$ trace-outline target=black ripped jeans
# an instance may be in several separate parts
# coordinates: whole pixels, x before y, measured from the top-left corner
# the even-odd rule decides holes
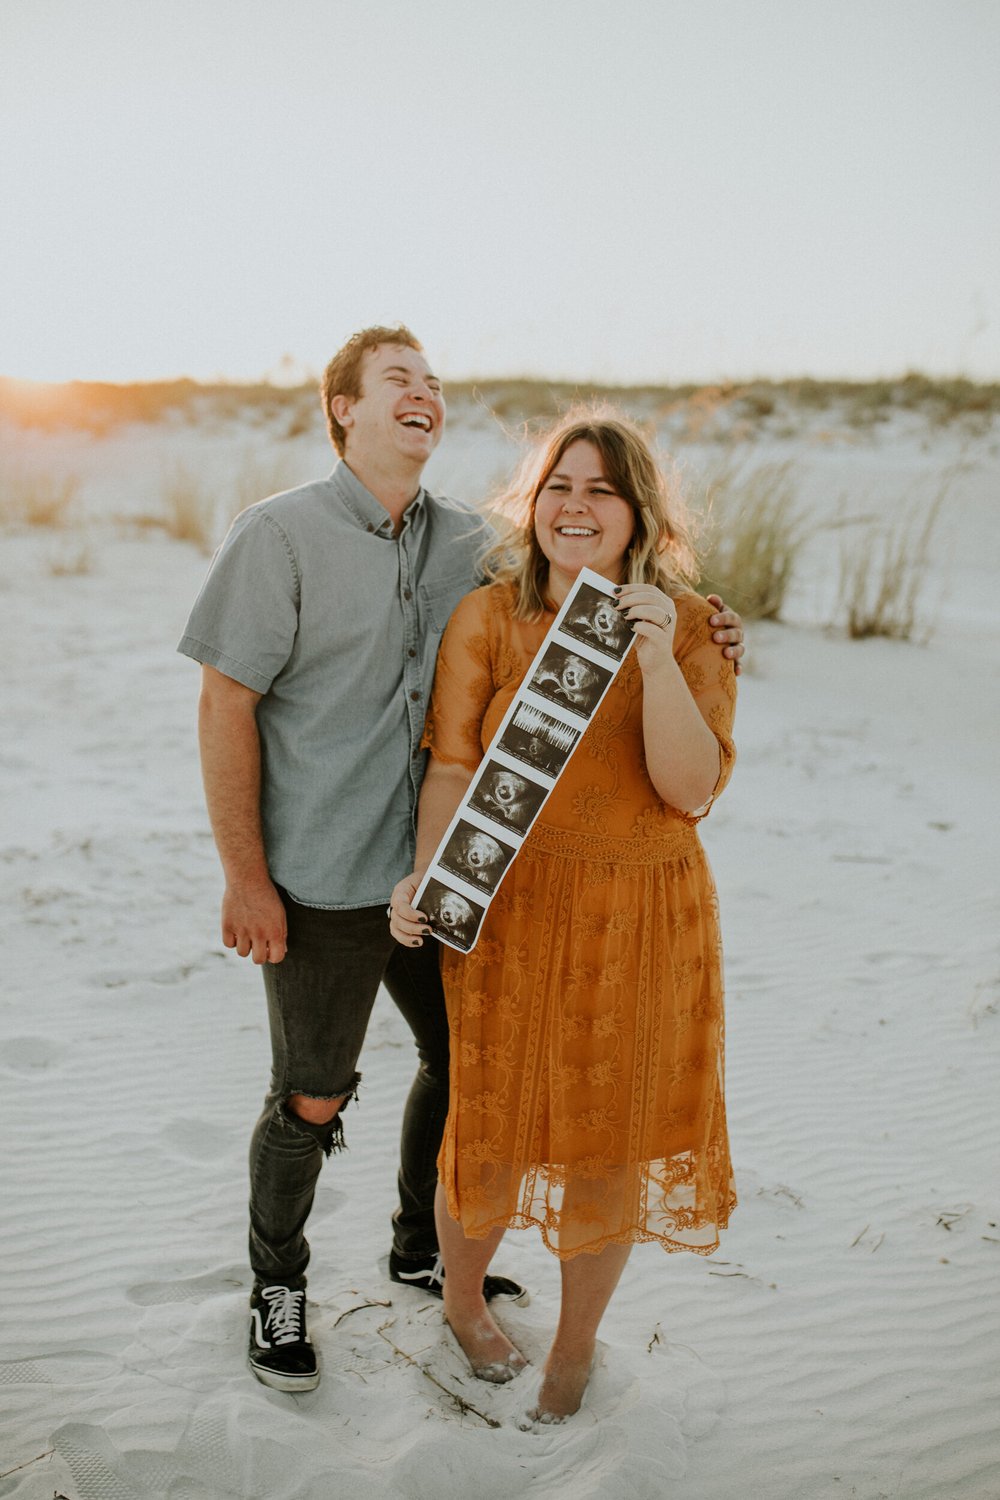
[[[384,907],[337,912],[299,905],[281,891],[288,918],[288,951],[281,964],[264,966],[273,1060],[270,1088],[252,1138],[250,1154],[250,1262],[257,1281],[303,1286],[310,1251],[304,1232],[324,1157],[344,1143],[340,1112],[327,1125],[313,1125],[296,1116],[286,1105],[291,1094],[349,1101],[360,1079],[356,1068],[379,984],[383,982],[414,1035],[420,1062],[404,1111],[398,1184],[400,1204],[393,1216],[393,1247],[402,1258],[419,1259],[438,1251],[433,1211],[437,1157],[448,1107],[448,1030],[436,942],[427,940],[421,948],[404,948],[391,939]]]

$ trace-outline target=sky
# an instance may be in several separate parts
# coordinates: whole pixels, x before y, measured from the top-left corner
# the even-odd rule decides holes
[[[915,370],[1000,379],[1000,2],[986,0],[502,0],[58,0],[0,0],[4,76],[0,122],[0,374],[34,380],[289,377],[318,371],[352,330],[375,322],[408,323],[442,376],[536,375],[606,383],[794,376],[869,378]]]

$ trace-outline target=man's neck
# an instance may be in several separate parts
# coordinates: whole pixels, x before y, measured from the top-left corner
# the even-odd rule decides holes
[[[357,454],[347,453],[344,460],[357,478],[386,510],[391,518],[396,532],[400,530],[403,514],[419,493],[422,469],[408,464],[403,472],[398,465],[380,464],[377,457],[360,458]]]

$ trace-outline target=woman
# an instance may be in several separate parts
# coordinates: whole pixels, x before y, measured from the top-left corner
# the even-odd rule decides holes
[[[489,584],[460,602],[443,637],[425,739],[431,755],[419,807],[416,870],[393,890],[390,922],[398,942],[420,944],[427,920],[411,906],[420,878],[557,611],[584,565],[615,582],[619,609],[637,640],[508,873],[470,953],[441,948],[451,1038],[450,1108],[439,1163],[437,1229],[445,1265],[444,1314],[477,1375],[498,1382],[512,1378],[526,1362],[494,1320],[482,1296],[482,1277],[506,1228],[535,1225],[562,1265],[562,1310],[531,1421],[558,1422],[577,1410],[589,1377],[598,1326],[635,1241],[711,1254],[735,1203],[724,1114],[721,954],[714,887],[694,826],[728,780],[733,761],[734,670],[711,640],[711,605],[685,588],[693,560],[687,534],[648,446],[625,419],[569,414],[540,442],[511,494],[517,530],[488,559]]]

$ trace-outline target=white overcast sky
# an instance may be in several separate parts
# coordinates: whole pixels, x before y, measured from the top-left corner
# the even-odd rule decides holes
[[[1000,379],[1000,2],[984,0],[388,0],[0,0],[4,84],[0,106],[0,373],[31,378],[260,377],[286,355],[315,370],[354,328],[375,321],[409,322],[444,376],[532,373],[600,381],[705,379],[806,373],[863,377],[915,369]]]

